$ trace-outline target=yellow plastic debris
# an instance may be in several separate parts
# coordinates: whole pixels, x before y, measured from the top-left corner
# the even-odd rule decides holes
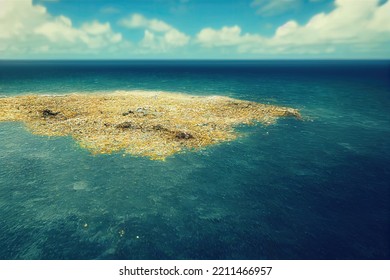
[[[120,151],[138,156],[144,156],[158,160],[163,160],[167,157],[182,151],[201,148],[224,141],[231,141],[237,137],[234,127],[241,124],[250,125],[257,123],[268,125],[274,123],[278,117],[301,117],[297,109],[275,106],[240,100],[222,96],[195,96],[166,92],[144,91],[117,91],[112,93],[90,94],[72,94],[60,96],[48,95],[28,95],[0,98],[0,121],[23,121],[32,133],[50,136],[61,136],[70,135],[84,148],[89,150],[94,154],[107,154]]]

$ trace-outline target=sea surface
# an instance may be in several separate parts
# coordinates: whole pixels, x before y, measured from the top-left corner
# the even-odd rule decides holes
[[[29,93],[38,94],[93,93],[118,90],[158,90],[199,95],[223,95],[241,99],[298,108],[304,116],[303,120],[283,119],[270,126],[239,127],[243,136],[235,141],[219,144],[200,151],[183,153],[168,158],[165,162],[118,154],[94,156],[80,147],[69,137],[49,137],[33,135],[20,123],[0,122],[0,259],[390,259],[390,61],[0,61],[0,96],[13,96]]]

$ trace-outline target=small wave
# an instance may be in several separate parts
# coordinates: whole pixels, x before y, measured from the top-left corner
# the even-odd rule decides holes
[[[80,181],[73,183],[72,188],[75,190],[84,190],[88,188],[88,183],[85,181]]]

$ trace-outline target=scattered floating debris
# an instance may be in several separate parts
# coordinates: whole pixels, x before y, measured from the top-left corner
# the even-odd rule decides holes
[[[84,190],[88,187],[88,183],[84,181],[80,181],[73,183],[73,189],[76,190]]]
[[[107,154],[120,151],[137,156],[145,156],[153,159],[162,160],[176,153],[191,149],[197,149],[214,144],[235,139],[238,135],[233,128],[239,125],[252,125],[259,123],[266,125],[272,124],[280,117],[292,117],[301,118],[299,111],[292,108],[268,105],[220,96],[194,96],[174,93],[147,91],[119,91],[112,93],[92,94],[48,95],[27,95],[0,98],[0,121],[23,121],[32,133],[50,136],[61,136],[70,135],[83,147],[89,150],[94,154]],[[74,189],[82,189],[87,186],[81,183],[74,185]]]

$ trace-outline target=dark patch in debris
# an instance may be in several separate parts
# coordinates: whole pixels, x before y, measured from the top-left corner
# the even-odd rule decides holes
[[[175,137],[178,139],[183,139],[187,140],[193,138],[194,138],[190,133],[184,132],[178,132]]]
[[[42,112],[42,116],[45,118],[55,116],[59,114],[59,112],[54,112],[48,109],[44,109]]]

